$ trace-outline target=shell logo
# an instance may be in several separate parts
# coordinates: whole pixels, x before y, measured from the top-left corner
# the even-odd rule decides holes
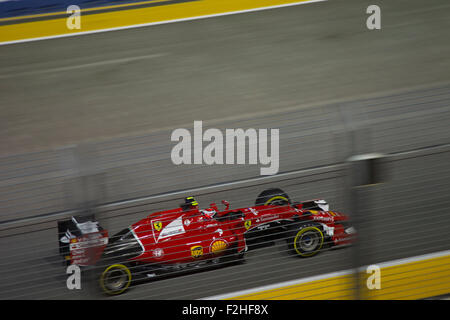
[[[218,241],[213,242],[211,246],[211,252],[213,253],[217,253],[222,252],[225,248],[226,250],[227,245],[225,241],[221,240],[216,240]]]

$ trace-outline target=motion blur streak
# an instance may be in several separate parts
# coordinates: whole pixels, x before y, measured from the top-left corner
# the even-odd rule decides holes
[[[280,187],[296,200],[325,198],[333,210],[351,214],[355,206],[347,201],[348,168],[345,160],[353,154],[382,153],[386,177],[382,183],[360,188],[358,246],[325,251],[309,259],[294,259],[287,254],[284,242],[247,252],[244,264],[135,285],[122,295],[108,299],[196,299],[250,289],[400,259],[449,250],[450,164],[450,25],[448,0],[378,0],[382,16],[381,30],[368,30],[366,26],[368,0],[336,0],[307,5],[110,32],[0,46],[0,146],[0,299],[64,299],[103,298],[83,282],[81,291],[67,289],[65,269],[58,254],[56,222],[87,211],[94,211],[102,225],[112,234],[155,211],[176,207],[184,196],[194,195],[202,208],[225,199],[235,208],[253,205],[258,194],[266,188]],[[190,128],[195,120],[202,120],[205,128],[276,128],[280,130],[280,172],[273,177],[261,179],[258,166],[174,166],[170,158],[170,133],[177,128]],[[434,294],[419,277],[416,282],[399,286],[401,290],[415,286],[411,296],[402,291],[400,298],[417,298]],[[444,258],[439,265],[425,265],[426,270],[447,276],[443,269],[449,262]],[[391,268],[392,278],[401,277],[405,270]]]

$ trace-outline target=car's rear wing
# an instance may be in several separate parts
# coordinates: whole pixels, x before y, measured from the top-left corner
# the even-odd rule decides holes
[[[63,257],[67,264],[76,264],[80,266],[94,265],[97,262],[108,242],[108,234],[107,230],[103,229],[95,219],[95,215],[87,215],[83,216],[72,216],[69,220],[58,221],[58,239],[60,255]]]

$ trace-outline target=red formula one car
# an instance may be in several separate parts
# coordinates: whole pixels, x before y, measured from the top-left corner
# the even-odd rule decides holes
[[[107,232],[100,227],[93,217],[74,217],[70,220],[58,223],[59,230],[60,252],[68,262],[82,266],[97,265],[101,271],[99,275],[100,285],[106,294],[120,294],[128,288],[132,281],[144,277],[154,277],[162,275],[177,274],[183,270],[190,270],[204,266],[215,266],[226,263],[242,261],[246,251],[258,246],[273,243],[277,239],[285,239],[290,252],[301,257],[309,257],[318,253],[322,248],[350,243],[355,232],[345,215],[328,209],[328,204],[323,200],[314,200],[296,203],[292,203],[287,194],[279,189],[269,189],[259,194],[254,207],[230,209],[228,202],[222,201],[225,207],[222,211],[213,202],[208,209],[200,210],[197,201],[192,197],[186,198],[184,203],[176,209],[153,213],[115,235],[109,238]]]

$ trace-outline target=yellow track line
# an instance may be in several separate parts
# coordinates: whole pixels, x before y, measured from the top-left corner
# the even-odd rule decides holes
[[[370,274],[363,272],[360,273],[361,282],[361,298],[366,299],[401,300],[420,299],[447,294],[450,292],[450,255],[426,259],[420,261],[410,262],[392,266],[381,267],[381,289],[375,290],[371,290],[367,289],[366,282]],[[307,300],[312,299],[316,300],[349,299],[354,299],[355,279],[352,274],[347,274],[334,277],[318,280],[241,295],[226,299],[237,300]]]
[[[66,18],[47,20],[0,26],[0,43],[8,43],[25,40],[57,37],[112,30],[149,25],[158,23],[171,22],[225,14],[230,14],[255,10],[267,9],[276,7],[323,1],[326,0],[305,0],[301,1],[283,0],[201,0],[197,1],[181,3],[144,8],[115,11],[88,15],[84,16],[81,14],[81,30],[69,30],[66,25]]]

